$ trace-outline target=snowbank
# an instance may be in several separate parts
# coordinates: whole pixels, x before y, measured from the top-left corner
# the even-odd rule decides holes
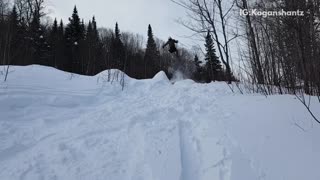
[[[161,71],[155,75],[152,80],[155,81],[164,81],[169,82],[169,80],[165,73],[166,72]]]
[[[287,95],[266,97],[258,95],[248,95],[234,94],[225,83],[197,84],[190,80],[177,81],[173,86],[163,72],[158,73],[152,80],[137,80],[124,76],[126,88],[122,92],[120,84],[107,82],[108,70],[93,77],[74,75],[51,68],[39,66],[11,67],[8,82],[0,82],[0,179],[11,180],[63,179],[126,180],[258,180],[299,180],[303,179],[319,180],[320,154],[320,126],[314,122],[308,113],[295,97]],[[316,115],[320,117],[320,105],[314,100],[312,106]],[[121,73],[116,70],[111,70],[112,74]]]

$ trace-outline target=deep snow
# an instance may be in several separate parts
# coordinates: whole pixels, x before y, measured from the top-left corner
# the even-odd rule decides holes
[[[107,71],[92,77],[76,75],[41,66],[29,66],[25,67],[11,67],[8,82],[0,82],[0,180],[151,180],[320,180],[320,126],[314,122],[308,113],[296,98],[290,95],[265,97],[257,94],[245,95],[233,93],[225,83],[197,84],[190,80],[177,81],[173,86],[162,71],[150,80],[137,80],[125,77],[125,88],[123,92],[118,82],[107,82]],[[320,104],[314,100],[312,107],[318,117],[320,116]]]

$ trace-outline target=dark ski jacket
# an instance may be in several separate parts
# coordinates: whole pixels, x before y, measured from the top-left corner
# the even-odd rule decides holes
[[[168,45],[169,45],[169,52],[172,53],[177,51],[175,44],[179,42],[178,41],[174,39],[170,38],[169,38],[167,42],[163,45],[163,49],[164,48]]]

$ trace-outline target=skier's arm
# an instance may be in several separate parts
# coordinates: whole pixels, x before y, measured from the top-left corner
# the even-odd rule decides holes
[[[165,43],[162,47],[163,48],[165,48],[169,43],[169,41]]]

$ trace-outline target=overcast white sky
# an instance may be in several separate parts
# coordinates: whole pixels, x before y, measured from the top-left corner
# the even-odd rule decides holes
[[[192,43],[190,40],[181,37],[192,34],[188,30],[180,25],[175,21],[179,18],[183,18],[186,16],[185,11],[183,8],[175,4],[169,0],[49,0],[49,4],[52,10],[50,14],[53,17],[62,18],[66,24],[68,17],[71,16],[74,5],[77,5],[80,17],[85,19],[86,22],[91,19],[94,14],[95,16],[99,27],[104,26],[102,27],[114,28],[116,22],[118,22],[121,31],[128,31],[141,34],[142,35],[147,36],[147,28],[148,24],[151,24],[155,35],[161,39],[165,40],[170,36],[181,41],[180,45],[184,46],[191,47]]]

